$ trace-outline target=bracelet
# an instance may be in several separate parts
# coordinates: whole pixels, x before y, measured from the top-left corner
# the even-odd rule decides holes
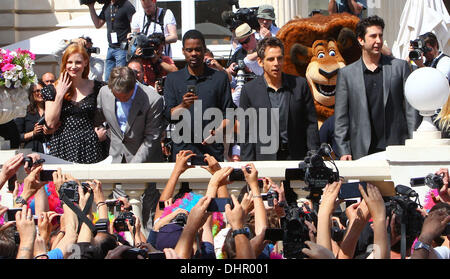
[[[98,208],[102,205],[106,205],[106,203],[104,202],[101,202],[97,203],[97,208]]]
[[[45,259],[49,259],[49,257],[47,253],[42,253],[44,254],[40,254],[34,257],[34,259],[39,259],[41,257],[45,257]]]

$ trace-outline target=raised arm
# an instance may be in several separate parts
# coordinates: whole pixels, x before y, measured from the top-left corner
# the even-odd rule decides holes
[[[55,129],[60,121],[60,116],[64,98],[64,96],[70,88],[72,84],[72,82],[68,73],[65,72],[61,74],[55,89],[57,91],[54,95],[54,100],[49,100],[44,96],[46,98],[45,107],[45,121],[47,126],[51,129]]]
[[[336,205],[336,201],[342,182],[335,182],[327,185],[323,190],[323,193],[321,203],[319,207],[318,215],[317,234],[317,244],[318,244],[329,250],[332,250],[331,237],[331,217]]]
[[[95,2],[90,3],[92,4],[87,4],[89,8],[90,15],[95,27],[98,29],[102,27],[105,23],[106,22],[105,20],[100,18],[97,14],[94,7],[95,3]]]
[[[188,166],[187,161],[192,157],[196,155],[190,150],[181,150],[176,156],[176,162],[174,168],[168,181],[160,196],[160,201],[165,201],[172,198],[178,179],[181,175],[185,171],[189,168],[195,167],[193,166]],[[154,220],[157,220],[163,214],[163,210],[159,208],[159,202],[155,212]]]

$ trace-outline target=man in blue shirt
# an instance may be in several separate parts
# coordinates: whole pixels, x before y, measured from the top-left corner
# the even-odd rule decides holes
[[[112,70],[107,86],[102,87],[97,98],[97,110],[95,123],[99,124],[105,121],[109,124],[111,141],[109,153],[113,158],[113,163],[130,163],[153,162],[162,162],[163,158],[160,143],[161,133],[165,127],[162,120],[163,114],[163,98],[151,88],[136,82],[135,74],[129,67],[117,67]]]
[[[357,16],[362,19],[363,10],[367,9],[367,1],[365,0],[329,0],[328,10],[330,15],[336,13],[341,13],[346,12]]]

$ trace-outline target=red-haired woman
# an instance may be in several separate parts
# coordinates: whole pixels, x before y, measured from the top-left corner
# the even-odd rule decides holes
[[[72,162],[86,164],[95,163],[103,160],[106,156],[103,151],[101,142],[106,138],[106,130],[94,127],[94,116],[96,108],[96,99],[100,89],[103,84],[98,81],[88,79],[89,69],[89,57],[84,47],[77,44],[72,44],[67,47],[62,58],[59,78],[55,85],[48,85],[42,90],[42,94],[45,101],[45,119],[47,127],[53,129],[57,128],[49,143],[50,155]]]

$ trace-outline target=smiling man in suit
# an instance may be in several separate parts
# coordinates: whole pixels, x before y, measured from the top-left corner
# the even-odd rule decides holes
[[[245,84],[242,89],[240,99],[240,107],[245,110],[253,108],[257,110],[257,120],[252,125],[247,118],[245,124],[245,132],[246,142],[241,144],[241,161],[281,160],[300,160],[304,158],[308,150],[318,150],[320,142],[318,131],[317,117],[311,93],[305,78],[281,73],[284,60],[284,47],[282,41],[275,37],[261,39],[257,47],[258,63],[264,69],[264,74]],[[263,149],[272,144],[272,142],[266,142],[260,137],[265,129],[272,140],[278,141],[277,148],[272,153]],[[258,125],[258,139],[256,143],[249,141],[250,130],[254,125]],[[261,126],[260,117],[264,117],[260,112],[266,110],[268,115],[266,123],[267,127]],[[275,117],[277,109],[279,117]]]
[[[418,113],[406,100],[404,94],[404,85],[410,73],[410,69],[406,61],[382,55],[384,20],[377,16],[373,16],[362,20],[357,24],[356,34],[362,50],[362,57],[354,63],[340,69],[337,79],[335,102],[335,138],[339,154],[342,154],[340,160],[355,160],[367,155],[383,151],[390,145],[403,145],[407,138],[411,138],[413,132],[417,125]]]
[[[113,158],[113,163],[130,163],[153,162],[162,162],[163,160],[160,142],[160,137],[163,127],[162,115],[164,106],[163,103],[163,98],[152,89],[137,82],[133,71],[127,67],[116,67],[111,72],[107,86],[102,87],[97,98],[97,110],[95,123],[100,124],[105,121],[109,124],[111,141],[110,146],[109,153]]]

